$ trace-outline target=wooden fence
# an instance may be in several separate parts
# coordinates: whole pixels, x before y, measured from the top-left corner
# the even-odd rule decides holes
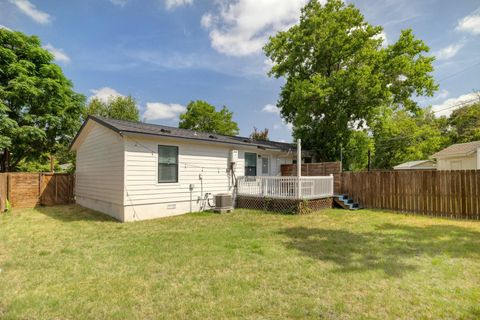
[[[34,207],[38,205],[47,205],[66,204],[74,202],[74,180],[73,175],[69,174],[53,173],[0,173],[0,209],[5,209],[5,199],[8,199],[12,207],[25,208]]]
[[[309,163],[301,165],[301,172],[302,176],[328,176],[332,173],[334,176],[334,192],[339,194],[341,185],[340,183],[341,173],[341,162],[323,162],[321,163]],[[296,176],[297,172],[297,166],[290,164],[281,165],[281,176]]]
[[[457,218],[480,219],[480,170],[458,170],[456,171],[383,171],[348,173],[341,173],[341,192],[347,194],[362,206],[366,208],[386,209],[396,211]]]

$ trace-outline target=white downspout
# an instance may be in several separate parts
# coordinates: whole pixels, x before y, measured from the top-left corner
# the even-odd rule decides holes
[[[302,166],[301,159],[301,139],[297,139],[297,186],[298,188],[297,193],[298,199],[301,199],[301,189],[302,191],[301,184],[301,164]]]

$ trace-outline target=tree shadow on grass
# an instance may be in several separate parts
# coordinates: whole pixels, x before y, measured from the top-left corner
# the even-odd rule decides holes
[[[333,263],[338,266],[334,272],[362,272],[372,270],[383,270],[387,276],[400,277],[409,271],[415,270],[418,266],[414,262],[414,258],[421,257],[449,256],[455,258],[467,258],[480,259],[480,232],[461,227],[444,225],[420,227],[391,224],[380,225],[375,231],[365,232],[356,232],[334,229],[311,228],[299,227],[285,229],[281,232],[288,237],[287,247],[301,252],[311,258]]]
[[[39,206],[35,207],[36,211],[49,217],[64,222],[86,221],[107,222],[119,222],[108,215],[85,208],[78,205],[57,205],[55,206]]]

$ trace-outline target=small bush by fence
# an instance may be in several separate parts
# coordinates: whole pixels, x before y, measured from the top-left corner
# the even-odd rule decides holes
[[[23,208],[34,207],[38,205],[45,205],[66,204],[74,202],[74,180],[73,175],[69,174],[53,173],[0,173],[0,211],[5,210],[5,201],[7,198],[13,207]]]
[[[456,171],[384,171],[345,173],[341,173],[341,192],[348,195],[365,208],[385,209],[402,212],[418,213],[428,215],[469,219],[480,219],[480,170],[458,170]]]

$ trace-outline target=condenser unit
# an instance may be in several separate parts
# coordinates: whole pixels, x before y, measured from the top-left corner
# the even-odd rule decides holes
[[[223,213],[224,212],[229,212],[233,210],[232,194],[224,193],[223,194],[219,194],[215,195],[215,204],[214,211],[217,212]]]

